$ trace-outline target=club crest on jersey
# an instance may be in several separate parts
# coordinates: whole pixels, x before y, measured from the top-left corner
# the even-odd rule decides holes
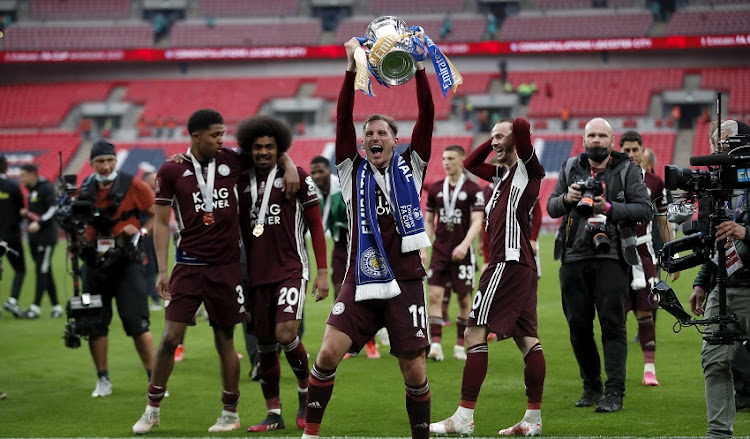
[[[229,166],[225,164],[222,164],[218,166],[218,173],[221,175],[226,177],[227,176],[230,174],[230,170]]]
[[[273,183],[273,186],[278,189],[282,188],[283,186],[283,179],[281,178],[276,178]]]
[[[333,307],[331,311],[332,315],[339,315],[343,313],[345,309],[345,305],[341,302],[337,302]]]
[[[382,257],[374,247],[370,247],[364,251],[361,257],[360,265],[365,274],[369,277],[377,279],[384,278],[387,274],[387,268],[384,260]]]

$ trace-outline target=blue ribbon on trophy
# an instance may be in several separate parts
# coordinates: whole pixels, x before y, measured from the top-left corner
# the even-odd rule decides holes
[[[374,96],[369,75],[370,73],[382,85],[389,87],[393,85],[401,85],[412,79],[416,73],[416,62],[425,60],[429,53],[444,96],[446,98],[448,89],[455,89],[463,82],[463,78],[452,63],[440,50],[430,37],[426,35],[421,27],[415,26],[408,28],[402,19],[392,16],[383,16],[372,21],[368,27],[364,38],[357,38],[360,43],[368,47],[369,53],[360,47],[355,52],[354,56],[357,67],[355,88],[370,96]],[[425,39],[423,44],[420,34]]]

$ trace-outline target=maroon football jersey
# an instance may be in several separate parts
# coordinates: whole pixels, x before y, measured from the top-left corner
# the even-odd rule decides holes
[[[292,278],[303,278],[309,281],[309,262],[305,237],[308,227],[302,210],[318,205],[319,201],[312,178],[301,168],[297,168],[302,185],[296,198],[290,200],[282,190],[284,170],[279,168],[270,189],[266,187],[265,178],[257,178],[257,201],[254,206],[252,202],[249,171],[241,175],[238,185],[240,197],[240,226],[248,262],[249,280],[251,286],[273,283]],[[271,190],[262,234],[257,237],[252,234],[265,190]]]
[[[664,213],[667,211],[666,192],[665,185],[661,178],[655,174],[650,172],[644,172],[644,182],[647,188],[652,205],[656,208],[656,213]],[[638,236],[643,236],[651,233],[652,223],[653,222],[649,221],[638,224],[636,232]]]
[[[490,247],[490,263],[498,263],[508,261],[517,261],[523,264],[536,268],[534,254],[529,243],[531,230],[530,213],[538,196],[542,178],[544,177],[544,171],[536,155],[532,154],[526,163],[519,159],[512,168],[496,167],[496,175],[493,179],[496,187],[487,202],[489,211],[488,228]]]
[[[401,247],[402,238],[396,230],[395,220],[391,211],[391,206],[387,196],[383,194],[378,184],[375,189],[376,195],[376,211],[383,244],[388,262],[397,280],[421,279],[427,274],[421,262],[419,251],[414,251],[402,254]],[[357,210],[352,208],[352,204],[357,200],[355,179],[355,174],[363,158],[357,154],[353,159],[346,159],[337,165],[341,184],[341,192],[347,207],[347,212],[349,216],[349,230],[352,231],[350,238],[350,259],[344,283],[355,283],[356,279],[355,271],[358,245],[358,227],[353,226],[357,219]],[[402,155],[412,172],[417,193],[421,193],[427,163],[409,147]]]
[[[222,147],[216,158],[216,172],[213,199],[213,209],[214,223],[210,225],[204,224],[204,204],[194,171],[194,167],[190,158],[182,154],[183,163],[165,162],[160,168],[156,176],[155,203],[159,205],[171,205],[175,213],[178,229],[175,245],[178,249],[203,262],[210,264],[220,264],[239,261],[239,228],[236,183],[245,166],[237,152]],[[207,166],[202,166],[203,174],[206,179]]]
[[[456,246],[460,244],[466,236],[471,225],[471,213],[477,211],[483,211],[485,207],[484,194],[481,188],[473,181],[466,179],[463,184],[456,198],[456,203],[452,217],[448,218],[445,212],[445,200],[452,200],[455,188],[453,185],[449,185],[449,194],[443,194],[443,181],[438,181],[429,186],[426,208],[427,212],[434,212],[437,221],[430,265],[430,269],[439,271],[446,270],[452,263],[451,255]],[[460,265],[471,263],[474,259],[474,250],[472,245],[464,260],[456,263]]]

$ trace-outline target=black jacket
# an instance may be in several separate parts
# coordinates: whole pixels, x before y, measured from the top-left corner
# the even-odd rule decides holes
[[[0,174],[0,239],[8,242],[15,241],[19,241],[21,236],[20,231],[20,225],[21,221],[20,210],[24,208],[23,197],[21,190],[18,184],[9,180],[5,174]]]
[[[562,164],[558,180],[547,203],[547,211],[552,218],[564,217],[556,237],[554,255],[556,260],[562,258],[562,263],[593,259],[608,259],[623,260],[620,248],[620,233],[617,227],[624,226],[635,227],[637,223],[651,220],[653,216],[647,188],[643,181],[640,167],[629,160],[628,155],[615,151],[611,151],[611,160],[603,173],[602,179],[606,186],[603,197],[612,205],[607,215],[607,233],[611,243],[610,252],[598,253],[585,237],[584,228],[587,219],[579,216],[575,208],[576,204],[566,204],[563,199],[571,184],[588,179],[591,175],[591,168],[584,152],[573,158],[572,166],[566,166],[568,160]],[[574,245],[577,240],[580,244]],[[568,167],[570,172],[566,173]]]
[[[28,211],[39,217],[38,221],[41,227],[37,233],[29,233],[28,237],[30,242],[36,245],[52,245],[56,243],[58,238],[58,225],[55,216],[58,203],[55,186],[50,182],[43,178],[39,178],[35,186],[29,188],[28,201]]]

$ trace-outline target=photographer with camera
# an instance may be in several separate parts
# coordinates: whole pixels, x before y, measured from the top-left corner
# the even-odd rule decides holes
[[[703,343],[701,357],[704,374],[708,426],[706,438],[732,437],[736,410],[750,407],[750,384],[748,380],[748,346],[736,341],[728,344]],[[716,234],[717,243],[727,238],[727,249],[735,247],[740,260],[738,266],[727,261],[726,304],[727,314],[736,314],[739,323],[736,329],[750,336],[750,270],[747,266],[750,262],[750,221],[747,216],[750,205],[747,189],[734,189],[731,202],[726,211],[731,221],[720,222]],[[717,265],[710,261],[703,264],[693,283],[693,292],[689,300],[691,311],[697,315],[704,314],[706,320],[719,314],[719,293],[717,285]],[[721,124],[721,140],[726,140],[727,136],[750,135],[750,126],[740,121],[728,120]],[[708,216],[712,211],[713,201],[704,197],[699,205],[698,229],[708,230]],[[712,153],[717,151],[717,129],[711,132]],[[718,328],[717,324],[706,326],[706,332],[715,332]],[[733,388],[738,392],[733,398]],[[737,360],[744,356],[745,361]]]
[[[23,196],[18,184],[7,178],[8,163],[5,155],[0,154],[0,212],[4,212],[0,217],[0,240],[7,242],[7,248],[14,250],[6,252],[8,259],[15,272],[12,283],[10,297],[2,306],[18,318],[23,318],[24,314],[17,302],[19,298],[25,274],[25,261],[21,237],[20,226],[22,218],[20,212],[24,207]]]
[[[559,178],[547,204],[547,210],[552,218],[564,217],[556,237],[554,252],[555,259],[562,259],[560,274],[563,308],[569,327],[571,344],[580,369],[584,390],[580,399],[575,404],[576,408],[596,405],[596,412],[615,412],[622,409],[625,389],[627,346],[624,306],[629,284],[628,267],[638,263],[634,229],[637,223],[650,221],[652,217],[649,196],[641,175],[641,169],[625,154],[612,150],[614,139],[612,128],[604,118],[594,118],[586,124],[583,138],[585,152],[564,162],[560,171]],[[600,318],[605,368],[607,379],[603,389],[600,359],[593,331],[593,322],[595,314]]]
[[[90,163],[96,173],[85,179],[81,185],[78,200],[73,207],[75,214],[86,226],[81,244],[81,258],[83,262],[81,273],[84,293],[101,294],[103,315],[89,333],[89,347],[98,375],[96,387],[91,397],[104,397],[113,393],[107,365],[108,328],[112,318],[112,299],[116,300],[118,313],[127,335],[133,338],[136,348],[147,374],[150,378],[155,346],[149,328],[149,313],[142,256],[140,252],[141,233],[139,229],[138,214],[145,211],[154,216],[154,196],[147,184],[131,175],[116,170],[115,146],[103,138],[95,142],[91,150]]]

